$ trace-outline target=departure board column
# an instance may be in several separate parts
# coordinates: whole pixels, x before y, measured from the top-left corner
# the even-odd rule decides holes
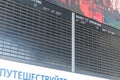
[[[1,57],[7,56],[8,57],[7,59],[11,58],[17,60],[19,59],[19,61],[37,65],[49,67],[58,69],[71,71],[71,13],[70,11],[54,5],[45,1],[39,0],[0,0],[0,40],[1,44],[0,48],[1,52]]]
[[[100,23],[87,17],[76,14],[75,35],[75,48],[76,56],[75,54],[76,60],[76,72],[80,72],[81,74],[82,70],[84,74],[85,72],[83,71],[89,71],[85,74],[89,74],[89,72],[93,73],[95,74],[93,75],[98,75],[95,73],[101,74],[115,76],[119,76],[118,72],[120,68],[118,67],[119,63],[116,64],[115,61],[118,62],[119,62],[119,58],[120,42],[120,34],[119,36],[120,31],[107,25],[103,24]]]

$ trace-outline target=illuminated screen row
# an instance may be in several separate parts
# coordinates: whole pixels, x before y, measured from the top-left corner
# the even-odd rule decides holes
[[[120,30],[120,0],[45,0],[48,1],[57,5],[62,6],[60,7],[65,7],[65,8],[81,14],[88,17],[96,20],[102,23],[108,24],[109,25]]]

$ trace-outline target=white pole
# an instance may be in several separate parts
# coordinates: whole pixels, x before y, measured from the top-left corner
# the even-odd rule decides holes
[[[76,13],[72,12],[72,72],[75,72],[75,14]]]

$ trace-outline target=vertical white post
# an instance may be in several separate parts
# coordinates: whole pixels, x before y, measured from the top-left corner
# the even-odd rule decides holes
[[[72,12],[72,72],[75,72],[75,14],[76,13]]]

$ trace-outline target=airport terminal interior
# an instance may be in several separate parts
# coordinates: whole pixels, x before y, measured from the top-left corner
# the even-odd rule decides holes
[[[98,77],[105,78],[111,80],[120,80],[120,0],[0,0],[0,59],[6,60],[38,66],[53,69],[70,72],[72,72],[72,69],[74,70],[73,72],[79,74],[83,74]],[[77,79],[80,80],[82,79]]]

